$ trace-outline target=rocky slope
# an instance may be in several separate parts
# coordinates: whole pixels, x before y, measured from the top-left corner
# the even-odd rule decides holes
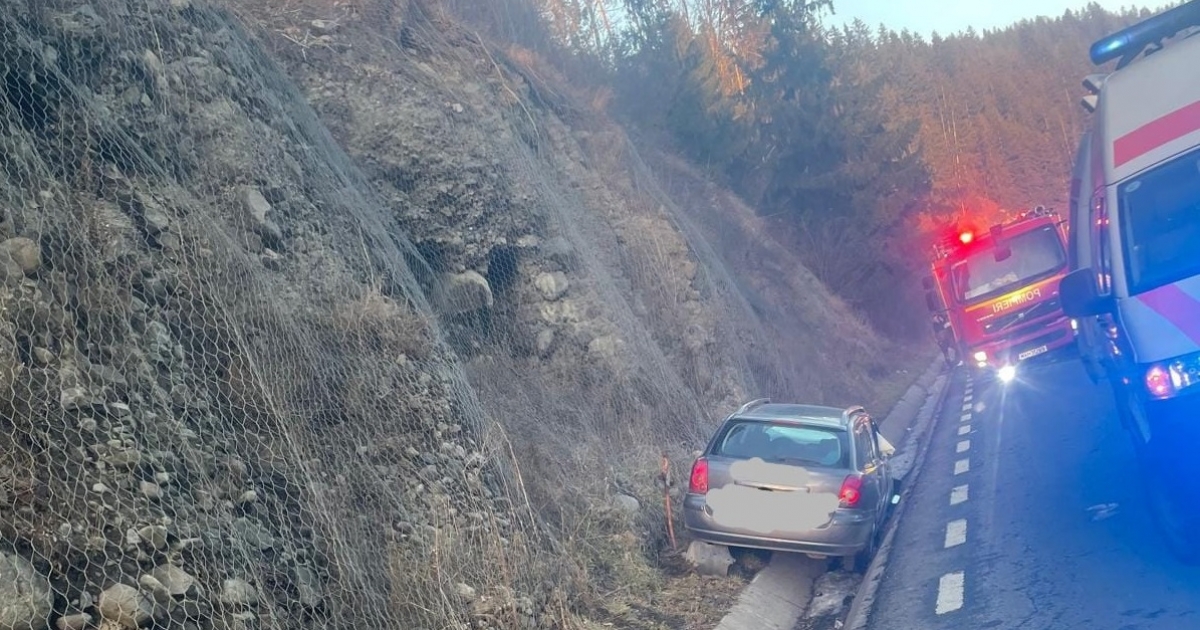
[[[0,381],[0,628],[169,626],[191,628],[568,628],[605,613],[613,589],[653,590],[662,579],[650,566],[665,530],[658,473],[665,454],[675,479],[710,425],[744,397],[763,394],[847,404],[874,395],[868,385],[898,364],[879,340],[778,247],[761,264],[752,214],[691,177],[683,192],[662,184],[618,127],[539,80],[537,73],[432,8],[397,1],[236,3],[214,6],[200,0],[4,0],[0,5],[0,118]]]

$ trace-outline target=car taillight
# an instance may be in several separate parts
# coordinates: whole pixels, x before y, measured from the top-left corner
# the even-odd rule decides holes
[[[703,458],[699,458],[694,463],[691,472],[689,486],[689,493],[696,494],[707,494],[709,487],[708,473],[709,469],[707,460]]]
[[[862,478],[855,474],[851,474],[844,479],[839,492],[840,505],[843,507],[855,507],[861,498]]]
[[[1159,398],[1166,398],[1175,394],[1176,389],[1168,370],[1160,365],[1156,365],[1149,368],[1146,373],[1144,378],[1146,387],[1152,396]]]

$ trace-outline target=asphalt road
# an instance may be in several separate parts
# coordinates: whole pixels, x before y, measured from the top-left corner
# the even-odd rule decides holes
[[[871,630],[1001,629],[1158,630],[1200,628],[1200,569],[1181,566],[1165,551],[1146,509],[1130,443],[1119,426],[1108,389],[1090,383],[1077,361],[1069,360],[1030,369],[1011,385],[971,384],[961,370],[956,374],[918,479],[870,615]]]

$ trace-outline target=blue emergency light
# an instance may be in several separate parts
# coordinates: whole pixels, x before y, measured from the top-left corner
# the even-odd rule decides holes
[[[1154,16],[1094,42],[1089,51],[1091,61],[1096,65],[1101,65],[1115,59],[1135,55],[1149,45],[1172,36],[1189,27],[1200,25],[1200,0],[1193,0]]]

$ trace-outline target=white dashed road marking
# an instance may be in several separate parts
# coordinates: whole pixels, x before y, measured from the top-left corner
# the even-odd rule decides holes
[[[945,538],[945,548],[951,548],[965,543],[967,534],[967,521],[964,519],[956,519],[948,523],[946,527]]]
[[[943,575],[939,580],[935,614],[941,615],[961,609],[964,604],[965,572],[959,571]],[[967,539],[967,519],[960,518],[948,522],[945,529],[944,548],[949,549],[965,544]],[[968,380],[964,395],[960,425],[957,430],[957,436],[968,436],[972,431],[972,403],[973,399],[972,382]],[[955,506],[967,502],[969,497],[969,484],[954,486],[950,493],[949,504]],[[970,458],[956,460],[954,467],[954,475],[961,475],[970,471]],[[970,439],[960,439],[956,445],[956,452],[960,454],[970,451]]]
[[[939,581],[936,609],[936,614],[945,614],[960,609],[963,604],[964,580],[964,571],[943,575]]]

